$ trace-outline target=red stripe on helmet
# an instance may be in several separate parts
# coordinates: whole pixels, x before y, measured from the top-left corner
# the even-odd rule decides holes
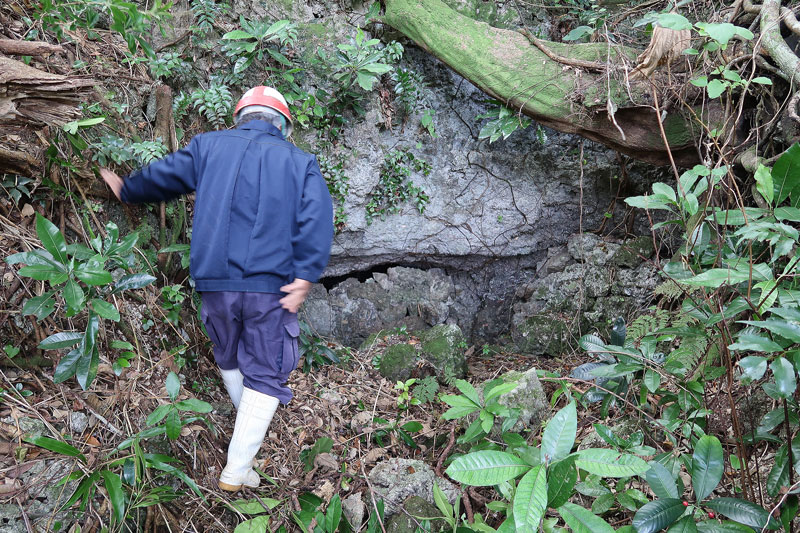
[[[243,97],[237,104],[234,113],[234,117],[242,108],[253,105],[259,105],[272,108],[279,112],[291,122],[294,122],[287,106],[275,97],[263,95],[260,91],[255,91],[252,95]]]

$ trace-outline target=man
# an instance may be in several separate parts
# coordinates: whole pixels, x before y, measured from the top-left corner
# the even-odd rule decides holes
[[[258,86],[246,92],[233,111],[237,129],[200,134],[192,139],[189,146],[130,175],[125,181],[108,169],[100,169],[101,175],[120,201],[131,203],[163,201],[196,191],[191,250],[191,273],[203,301],[201,315],[214,347],[214,354],[226,388],[238,412],[225,466],[218,487],[230,491],[259,486],[259,477],[251,466],[279,403],[287,404],[293,395],[285,382],[299,360],[297,341],[299,330],[296,312],[328,262],[333,233],[332,201],[315,157],[300,150],[284,138],[292,134],[292,119],[284,97],[273,88]]]

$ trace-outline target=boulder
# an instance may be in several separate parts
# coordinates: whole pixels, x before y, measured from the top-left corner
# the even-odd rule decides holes
[[[379,367],[380,374],[387,379],[393,382],[404,381],[410,378],[416,363],[419,357],[416,346],[409,344],[402,343],[392,345],[387,348],[381,357]]]
[[[424,518],[429,518],[440,517],[442,514],[437,507],[418,496],[412,496],[403,503],[401,511],[394,515],[388,522],[386,529],[386,533],[415,533],[419,531],[418,526],[425,522]],[[445,531],[446,524],[443,520],[439,519],[430,521],[430,529],[424,530],[436,533]]]
[[[411,496],[418,496],[430,503],[434,504],[433,493],[433,483],[437,483],[452,504],[459,495],[458,489],[451,483],[443,478],[438,478],[431,467],[421,461],[401,458],[392,458],[376,465],[368,475],[376,500],[383,499],[385,507],[385,519],[399,512],[404,502]]]
[[[519,418],[510,431],[520,432],[527,428],[535,432],[540,425],[549,418],[551,411],[540,382],[535,367],[525,372],[512,371],[499,376],[506,382],[516,381],[519,385],[511,392],[498,396],[498,403],[510,409],[519,409]],[[492,433],[499,435],[502,421],[497,421]]]
[[[451,383],[454,379],[467,377],[467,363],[465,354],[466,340],[460,328],[454,324],[441,324],[428,329],[420,334],[422,356],[436,371],[437,377],[441,383]]]

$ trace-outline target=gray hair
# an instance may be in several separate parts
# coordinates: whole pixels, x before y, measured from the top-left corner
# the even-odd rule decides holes
[[[254,120],[263,120],[273,125],[285,133],[286,131],[286,119],[278,112],[266,106],[248,106],[243,109],[233,118],[236,125],[241,125]]]

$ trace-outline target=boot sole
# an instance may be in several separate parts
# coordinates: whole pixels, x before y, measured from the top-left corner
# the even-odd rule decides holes
[[[233,485],[220,481],[218,481],[218,487],[222,490],[230,492],[237,492],[244,486],[241,484],[237,485]]]

